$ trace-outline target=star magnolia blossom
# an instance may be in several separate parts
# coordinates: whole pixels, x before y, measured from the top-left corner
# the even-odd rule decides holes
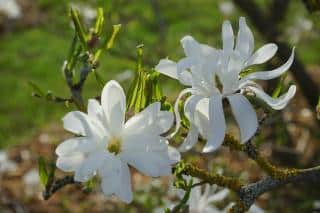
[[[188,202],[187,203],[189,207],[189,212],[192,213],[217,213],[226,212],[226,208],[225,210],[220,210],[212,204],[216,202],[222,201],[227,197],[229,193],[229,189],[223,189],[219,191],[218,190],[218,186],[216,185],[211,186],[208,184],[206,184],[203,193],[201,187],[196,187],[191,190]],[[183,190],[179,190],[178,194],[181,199],[183,198],[184,192]],[[197,179],[195,179],[195,184],[201,182]]]
[[[188,212],[193,213],[227,213],[230,208],[234,205],[234,203],[230,203],[225,207],[223,209],[219,209],[215,204],[222,202],[226,199],[229,194],[230,190],[225,188],[221,189],[216,185],[205,184],[204,187],[199,186],[192,188],[187,202],[188,208],[189,206]],[[254,204],[253,204],[248,211],[248,213],[262,213],[264,212],[261,208]],[[184,190],[174,188],[174,194],[178,196],[182,200],[186,192]],[[172,203],[173,202],[167,202],[166,205],[171,211],[177,204],[176,202]],[[156,208],[154,213],[158,213],[163,212],[163,208]],[[193,178],[193,183],[195,184],[200,183],[200,180],[196,178]],[[188,181],[191,180],[189,176],[185,179]]]
[[[102,92],[101,101],[101,105],[94,99],[89,100],[87,114],[77,111],[70,112],[63,118],[64,128],[71,132],[82,136],[69,139],[65,141],[57,147],[56,152],[58,156],[57,163],[57,167],[66,172],[75,172],[74,177],[75,181],[86,182],[95,175],[99,175],[102,180],[102,189],[105,195],[115,195],[125,202],[131,202],[132,196],[130,174],[128,165],[131,165],[144,174],[153,177],[162,176],[171,174],[171,165],[179,161],[180,155],[176,150],[168,146],[167,140],[161,135],[170,129],[173,123],[174,118],[172,113],[165,111],[160,111],[160,103],[158,102],[152,104],[138,114],[132,117],[125,123],[125,118],[126,100],[124,92],[120,85],[115,81],[109,81],[105,86]]]
[[[176,121],[177,125],[175,131],[171,136],[177,132],[180,126],[180,117],[178,111],[178,103],[182,96],[191,93],[191,96],[185,101],[184,110],[186,116],[190,122],[190,129],[186,138],[179,150],[186,151],[193,147],[197,141],[199,133],[207,140],[202,152],[210,152],[216,150],[222,143],[225,135],[226,125],[222,102],[223,99],[227,99],[240,130],[241,142],[244,143],[250,139],[256,131],[258,126],[256,113],[249,101],[242,93],[245,91],[251,91],[259,98],[266,102],[272,108],[278,110],[283,109],[294,95],[296,91],[296,87],[292,84],[287,93],[277,98],[273,98],[264,92],[259,85],[251,80],[268,80],[278,77],[288,70],[293,62],[294,56],[294,48],[290,57],[286,63],[276,69],[269,71],[261,71],[248,74],[242,78],[239,73],[252,65],[261,64],[273,57],[277,50],[276,44],[266,44],[253,53],[254,47],[254,41],[252,33],[246,24],[245,20],[242,16],[239,21],[239,31],[236,40],[236,45],[232,28],[229,21],[224,22],[222,30],[222,34],[223,48],[219,50],[197,42],[190,36],[184,37],[181,41],[186,57],[178,61],[177,63],[167,59],[162,59],[156,67],[159,72],[180,81],[180,83],[191,88],[184,89],[178,96],[175,106]]]

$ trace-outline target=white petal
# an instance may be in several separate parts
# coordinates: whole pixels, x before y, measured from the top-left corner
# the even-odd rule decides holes
[[[162,111],[160,110],[161,106],[160,102],[155,102],[151,104],[141,112],[132,117],[126,122],[125,126],[125,130],[124,134],[128,135],[147,132],[147,133],[159,135],[164,133],[168,131],[172,126],[173,125],[174,117],[173,113],[168,111]]]
[[[291,55],[287,62],[281,66],[273,70],[269,71],[265,71],[255,72],[247,75],[243,78],[240,81],[240,85],[244,84],[249,80],[255,79],[262,80],[267,80],[275,78],[281,75],[289,69],[293,62],[294,58],[294,51],[295,49],[293,48]]]
[[[103,122],[103,111],[101,106],[99,102],[95,99],[89,99],[88,102],[88,116],[93,119],[98,121]]]
[[[248,212],[251,213],[264,213],[265,211],[258,206],[254,204],[250,207],[250,208]]]
[[[79,111],[71,111],[73,112],[69,112],[62,120],[63,120],[64,129],[65,129],[75,134],[81,135],[84,136],[95,136],[97,133],[94,127],[87,114],[84,113]]]
[[[202,98],[202,97],[195,95],[191,95],[185,102],[184,108],[184,112],[190,123],[190,128],[188,132],[187,136],[182,144],[179,148],[180,151],[183,152],[187,151],[193,147],[196,143],[198,140],[198,138],[199,132],[194,120],[195,109],[197,104]]]
[[[171,164],[172,165],[177,163],[181,160],[181,156],[178,150],[175,148],[171,146],[168,146],[168,153]]]
[[[177,63],[168,59],[161,59],[157,66],[154,68],[159,72],[165,75],[175,79],[178,79],[177,72]]]
[[[222,211],[217,208],[213,206],[206,206],[204,211],[202,212],[205,213],[221,213],[224,211]]]
[[[74,178],[76,181],[83,182],[87,181],[94,175],[98,168],[100,168],[103,164],[107,154],[106,152],[101,151],[99,152],[93,152],[89,154],[89,155],[83,162],[75,172],[75,174]]]
[[[56,162],[56,166],[60,169],[66,172],[69,172],[76,171],[77,168],[81,165],[84,160],[84,155],[81,153],[76,153],[72,155],[58,157],[57,161]]]
[[[258,123],[256,113],[250,102],[247,99],[247,98],[240,94],[236,94],[227,97],[229,101],[230,105],[236,121],[238,124],[240,131],[241,139],[241,143],[244,143],[250,139],[255,133],[258,127]]]
[[[182,90],[179,94],[177,98],[174,106],[174,110],[175,116],[176,126],[174,132],[169,135],[168,138],[170,138],[174,136],[178,131],[180,129],[180,125],[181,119],[179,111],[179,102],[181,98],[185,95],[189,93],[192,93],[194,90],[190,88],[188,88],[183,90]]]
[[[206,139],[208,138],[209,133],[210,129],[209,124],[209,100],[208,98],[204,98],[200,100],[196,106],[196,110],[194,116],[195,124],[197,127],[201,135]]]
[[[217,54],[217,50],[214,48],[208,45],[204,44],[200,44],[201,52],[206,56],[211,56]]]
[[[191,36],[186,36],[181,39],[181,43],[183,47],[185,54],[187,57],[191,57],[198,56],[199,53],[201,53],[201,47],[199,43]]]
[[[190,86],[192,83],[192,76],[189,70],[190,69],[194,66],[197,65],[197,62],[194,57],[187,57],[178,61],[177,66],[177,75],[179,80],[181,84],[188,86]]]
[[[235,49],[240,52],[243,57],[247,59],[248,59],[251,54],[252,54],[254,47],[254,40],[253,35],[249,27],[247,26],[246,21],[244,17],[240,17],[239,22],[239,31],[237,37],[236,45]]]
[[[228,195],[230,191],[229,189],[224,189],[220,191],[216,193],[215,193],[212,195],[208,197],[208,203],[213,202],[221,201],[225,199]]]
[[[277,51],[278,48],[276,44],[270,43],[271,44],[267,44],[258,49],[248,60],[246,65],[248,66],[256,64],[261,64],[267,61],[273,57]]]
[[[232,27],[230,22],[229,21],[225,21],[223,24],[222,31],[223,49],[227,54],[232,52],[234,47],[234,35]]]
[[[93,138],[83,137],[74,137],[76,138],[71,138],[66,140],[60,144],[59,145],[56,149],[55,151],[58,156],[67,156],[67,155],[75,153],[75,152],[86,153],[90,152],[97,148],[97,144],[95,140]]]
[[[168,145],[166,140],[159,136],[149,135],[138,135],[136,136],[131,136],[125,139],[123,143],[123,147],[122,151],[120,155],[122,160],[126,162],[134,167],[142,173],[149,176],[155,177],[169,175],[171,174],[171,162],[168,151]]]
[[[102,92],[101,101],[108,127],[108,128],[113,136],[119,136],[121,133],[124,123],[125,118],[126,102],[126,98],[123,90],[119,83],[113,80],[110,80],[104,87]]]
[[[210,98],[209,103],[209,119],[210,129],[207,142],[203,149],[203,152],[208,153],[206,152],[211,152],[215,150],[220,147],[223,142],[225,134],[226,129],[226,125],[223,108],[222,101],[222,97],[221,95],[217,95]]]
[[[194,117],[195,109],[197,104],[202,98],[201,96],[195,95],[191,95],[190,98],[189,96],[185,102],[184,107],[184,112],[187,118],[191,121],[195,120],[194,119]]]
[[[261,89],[256,88],[251,86],[247,87],[249,89],[254,92],[256,96],[264,101],[271,107],[276,110],[279,110],[283,109],[294,96],[296,91],[296,87],[295,85],[291,85],[286,93],[277,98],[273,98],[267,94]]]
[[[118,197],[123,201],[129,204],[132,200],[132,193],[131,184],[130,173],[128,165],[116,157],[115,156],[112,160],[106,161],[106,162],[102,168],[100,169],[100,173],[102,177],[102,184],[101,182],[103,193],[108,196],[110,195],[114,195]]]
[[[188,132],[187,136],[184,140],[184,142],[180,145],[179,150],[181,152],[185,152],[191,149],[198,141],[199,132],[198,129],[194,123],[190,123],[190,128]]]

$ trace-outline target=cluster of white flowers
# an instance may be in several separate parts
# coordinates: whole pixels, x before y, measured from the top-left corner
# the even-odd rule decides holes
[[[190,36],[185,36],[181,41],[186,57],[178,61],[177,63],[167,59],[162,59],[156,67],[156,70],[170,77],[178,80],[182,84],[189,87],[181,92],[175,104],[175,112],[177,120],[177,125],[175,133],[179,130],[180,118],[178,111],[178,104],[183,95],[190,94],[192,95],[185,101],[184,112],[190,123],[190,129],[187,137],[180,148],[181,151],[186,151],[193,147],[198,140],[198,135],[201,134],[203,138],[208,140],[202,152],[210,152],[215,150],[221,146],[225,135],[226,125],[222,102],[223,99],[227,99],[240,129],[241,138],[241,142],[245,143],[253,136],[256,131],[258,126],[257,117],[254,109],[243,93],[247,91],[251,91],[259,98],[266,102],[272,108],[278,110],[283,109],[296,92],[296,88],[293,84],[289,89],[287,93],[277,98],[273,98],[266,94],[259,85],[251,80],[267,80],[275,78],[286,72],[292,64],[294,57],[294,48],[290,57],[286,63],[274,70],[254,72],[241,77],[241,72],[245,70],[252,65],[261,64],[273,57],[277,50],[276,44],[271,43],[263,46],[254,53],[254,41],[252,33],[245,20],[242,16],[239,21],[239,31],[235,41],[233,30],[229,21],[225,21],[222,28],[222,33],[223,49],[215,49],[204,44],[200,44]]]
[[[286,63],[276,69],[269,71],[254,72],[241,77],[242,72],[252,65],[263,63],[273,57],[278,47],[274,44],[266,44],[254,52],[254,42],[252,32],[247,26],[244,18],[240,18],[238,35],[235,40],[231,23],[225,20],[222,30],[223,49],[216,49],[197,42],[190,36],[184,37],[181,41],[186,57],[176,63],[167,59],[162,59],[156,67],[156,71],[178,80],[188,88],[184,89],[177,98],[174,109],[175,113],[160,110],[160,102],[152,103],[139,113],[125,121],[126,109],[126,98],[122,87],[114,80],[108,82],[103,89],[101,97],[101,103],[94,99],[89,100],[87,114],[79,111],[70,112],[63,118],[64,128],[79,136],[66,140],[56,148],[57,160],[57,167],[66,172],[74,172],[75,181],[85,182],[97,174],[101,179],[102,189],[105,195],[115,195],[125,202],[132,202],[132,194],[129,165],[146,175],[154,177],[170,175],[172,166],[180,160],[180,155],[178,151],[169,145],[168,140],[164,135],[171,129],[176,118],[176,129],[169,137],[177,133],[180,126],[180,116],[178,112],[178,103],[184,95],[191,94],[184,103],[184,112],[190,123],[190,130],[179,151],[186,151],[193,147],[198,140],[199,135],[208,140],[202,152],[212,152],[221,146],[226,132],[226,124],[222,101],[227,98],[240,129],[242,143],[248,141],[256,132],[258,125],[256,113],[253,107],[244,95],[244,92],[249,91],[264,101],[274,109],[278,110],[284,108],[295,93],[297,87],[291,86],[287,93],[277,98],[273,98],[266,94],[259,85],[251,80],[268,80],[279,76],[288,70],[294,59],[294,50]],[[215,200],[215,196],[206,198],[205,203]],[[200,191],[193,191],[198,200]]]

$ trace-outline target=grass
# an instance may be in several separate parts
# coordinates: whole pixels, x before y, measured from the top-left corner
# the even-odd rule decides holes
[[[46,123],[59,121],[62,116],[69,110],[65,106],[51,103],[31,97],[31,90],[28,86],[28,81],[36,82],[44,91],[51,90],[55,94],[61,96],[68,96],[68,92],[61,73],[61,67],[68,50],[69,40],[72,35],[72,30],[67,16],[68,4],[58,3],[54,0],[40,0],[35,3],[45,18],[40,25],[5,34],[1,38],[0,47],[1,51],[0,64],[1,73],[0,84],[1,90],[0,97],[2,102],[0,106],[0,148],[21,142],[32,135]],[[102,56],[100,71],[105,80],[111,79],[115,74],[127,69],[134,69],[135,50],[136,44],[145,43],[144,61],[148,67],[152,67],[162,58],[168,56],[173,59],[177,59],[182,56],[182,50],[179,41],[186,34],[192,35],[201,42],[220,47],[220,30],[222,22],[225,18],[218,9],[218,1],[203,0],[199,1],[191,0],[181,1],[158,1],[159,17],[148,0],[130,2],[122,0],[116,1],[97,1],[92,2],[93,6],[103,6],[108,11],[106,18],[108,25],[120,23],[123,25],[119,36],[116,41],[114,50]],[[320,44],[316,39],[309,38],[296,48],[305,63],[315,63],[320,60],[319,50]],[[99,95],[100,89],[92,75],[86,84],[85,98]],[[175,84],[167,84],[165,92],[173,96],[178,92]],[[291,10],[295,11],[297,15],[307,13],[299,3],[295,3]],[[237,10],[230,19],[235,23],[241,13]],[[164,21],[163,35],[159,25],[159,19]],[[319,31],[319,23],[314,27]],[[170,82],[164,76],[163,81]],[[314,19],[314,15],[309,18]]]

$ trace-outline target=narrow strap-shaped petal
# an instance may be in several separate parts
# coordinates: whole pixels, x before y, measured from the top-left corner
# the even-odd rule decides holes
[[[124,134],[127,135],[131,135],[139,133],[143,134],[145,132],[151,133],[157,135],[158,135],[162,134],[166,132],[172,127],[174,119],[174,115],[172,112],[166,111],[162,111],[160,110],[161,106],[160,102],[154,102],[148,106],[142,111],[129,119],[125,124],[125,130]]]
[[[193,147],[196,143],[198,141],[198,137],[199,133],[197,126],[195,124],[194,117],[195,109],[197,104],[202,98],[201,96],[193,95],[191,95],[185,102],[184,108],[184,112],[190,123],[190,128],[188,132],[187,136],[184,140],[184,141],[179,148],[179,151],[183,152],[187,151]]]
[[[190,127],[187,136],[184,140],[184,142],[180,145],[179,150],[181,152],[185,152],[189,150],[197,143],[199,134],[199,131],[197,127],[194,123],[190,122]]]
[[[267,94],[261,89],[250,86],[246,87],[250,90],[255,93],[256,96],[264,101],[272,108],[276,110],[280,110],[283,109],[294,96],[296,92],[296,87],[295,85],[291,85],[286,93],[277,98],[273,98]]]
[[[108,126],[107,126],[105,117],[103,111],[102,107],[99,102],[95,99],[89,99],[88,102],[88,115],[91,120],[97,131],[95,132],[99,133],[100,137],[104,137],[108,134],[107,131]]]
[[[226,127],[226,123],[224,115],[223,107],[222,102],[222,97],[221,95],[217,95],[212,97],[209,99],[209,121],[210,129],[207,142],[203,149],[203,152],[208,153],[206,152],[211,152],[215,150],[220,147],[223,142],[225,135]]]
[[[216,193],[215,193],[212,195],[208,197],[208,203],[221,201],[225,199],[228,195],[230,191],[229,189],[224,189],[220,191]]]
[[[182,58],[182,59],[178,61],[177,66],[177,75],[179,80],[181,84],[188,86],[191,86],[192,82],[192,76],[189,70],[187,69],[190,69],[198,63],[193,59],[195,58],[189,57],[185,57],[187,58]]]
[[[246,63],[246,66],[248,66],[256,64],[261,64],[267,61],[273,57],[277,51],[278,48],[276,44],[272,43],[268,43],[270,44],[267,44],[258,49],[248,60]]]
[[[64,129],[65,129],[75,134],[81,135],[84,136],[95,136],[97,132],[92,123],[92,122],[88,116],[88,115],[82,112],[78,111],[74,111],[70,112],[62,118]]]
[[[258,123],[256,113],[250,102],[241,94],[236,94],[227,97],[229,101],[230,105],[236,121],[238,124],[240,131],[241,139],[241,143],[244,143],[250,139],[255,133],[258,127]]]
[[[228,54],[232,52],[234,47],[234,35],[232,27],[230,22],[229,21],[225,21],[223,24],[222,29],[222,35],[223,47],[223,51],[227,53]]]
[[[113,136],[117,136],[121,134],[122,129],[124,125],[126,104],[126,98],[123,90],[119,83],[117,81],[111,80],[104,87],[102,92],[101,101],[102,106],[106,120],[108,128],[108,129]]]
[[[177,72],[177,63],[168,59],[161,59],[157,66],[156,64],[156,66],[155,69],[162,74],[163,74],[174,79],[178,79]]]
[[[254,40],[253,35],[249,27],[247,26],[246,21],[244,17],[240,17],[239,22],[239,29],[237,37],[236,45],[235,50],[239,51],[244,58],[248,59],[252,53],[254,48]]]
[[[184,52],[187,57],[191,57],[198,56],[201,52],[201,47],[199,43],[191,36],[187,35],[182,38],[181,41],[180,41],[184,50]]]
[[[261,71],[252,73],[247,75],[240,80],[240,88],[244,83],[245,85],[248,80],[256,79],[261,80],[267,80],[275,78],[281,75],[287,71],[289,69],[293,62],[294,58],[294,51],[295,49],[293,48],[291,55],[286,63],[279,67],[273,70],[269,71]]]
[[[193,89],[192,88],[188,88],[183,90],[182,90],[178,96],[175,103],[174,108],[175,117],[176,125],[174,132],[167,136],[167,138],[172,138],[177,133],[180,128],[181,118],[179,111],[179,102],[181,98],[185,95],[189,93],[192,93],[193,91]]]

